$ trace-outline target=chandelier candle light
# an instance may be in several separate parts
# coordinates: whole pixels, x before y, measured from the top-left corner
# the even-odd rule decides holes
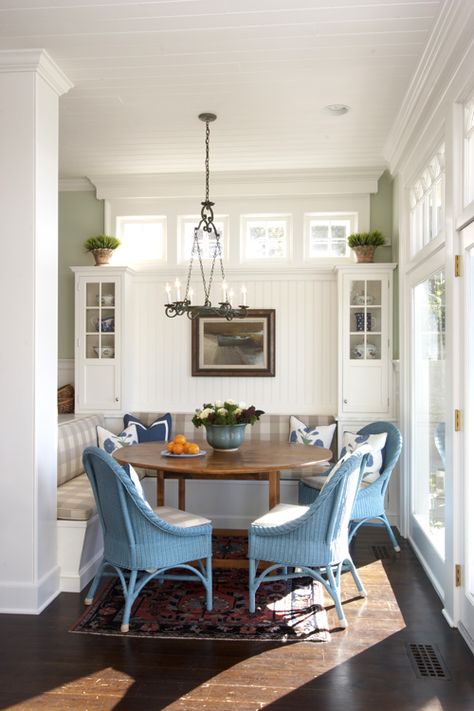
[[[241,304],[234,309],[233,304],[234,293],[232,289],[228,290],[222,258],[221,235],[214,223],[213,203],[209,198],[209,138],[210,134],[209,123],[217,119],[216,115],[211,113],[202,113],[198,118],[206,124],[205,143],[206,152],[205,165],[205,199],[202,203],[201,218],[198,224],[194,229],[194,236],[187,278],[184,293],[184,298],[181,298],[181,284],[178,277],[175,282],[175,301],[171,300],[171,286],[167,283],[165,288],[167,299],[165,306],[165,316],[172,318],[186,314],[191,319],[203,316],[220,316],[229,321],[235,318],[244,318],[247,314],[247,290],[244,284],[241,290]],[[192,305],[193,291],[190,286],[193,265],[195,256],[198,258],[204,292],[204,305]],[[202,257],[202,250],[201,243],[205,232],[214,238],[215,244],[208,279],[206,279]],[[222,280],[222,299],[217,306],[213,307],[210,298],[216,259],[219,261]]]

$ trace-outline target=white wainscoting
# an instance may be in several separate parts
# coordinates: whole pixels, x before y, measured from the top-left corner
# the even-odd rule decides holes
[[[129,354],[130,367],[126,369],[129,408],[146,411],[191,411],[207,400],[230,398],[251,403],[271,413],[335,414],[337,407],[337,305],[336,278],[332,272],[313,273],[305,271],[297,274],[260,274],[245,278],[248,294],[248,303],[255,308],[274,308],[276,312],[276,377],[191,377],[191,322],[185,317],[170,319],[164,315],[165,279],[157,273],[138,275],[134,278],[132,300],[135,319],[130,330]],[[239,289],[242,276],[232,279],[232,274],[228,274],[228,282],[233,283],[235,291]]]
[[[68,384],[74,385],[74,359],[59,359],[58,364],[58,388]]]

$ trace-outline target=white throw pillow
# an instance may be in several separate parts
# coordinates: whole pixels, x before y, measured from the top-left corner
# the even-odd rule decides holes
[[[370,445],[371,451],[368,457],[363,477],[363,481],[367,483],[372,483],[378,479],[380,475],[380,470],[383,463],[382,450],[385,446],[387,437],[387,433],[372,434],[372,435],[344,432],[341,452],[341,456],[347,453],[352,453],[365,444]]]
[[[336,473],[347,460],[352,456],[353,452],[348,450],[344,453],[336,463],[330,472],[325,481],[321,489],[321,493]],[[362,443],[356,449],[363,448],[363,454],[366,454],[370,452],[370,447],[366,443]],[[370,453],[369,456],[370,459]]]
[[[138,444],[138,438],[136,425],[129,425],[129,426],[118,435],[116,435],[100,426],[97,426],[98,446],[110,454],[123,447]],[[138,475],[131,465],[127,464],[122,466],[135,486],[138,494],[150,510],[151,508],[147,501]]]
[[[119,434],[117,435],[100,426],[97,426],[98,447],[104,449],[107,453],[111,454],[121,447],[138,444],[138,436],[136,426],[135,424],[130,425]]]
[[[132,482],[134,484],[138,494],[148,508],[152,511],[152,508],[146,499],[141,482],[137,473],[131,465],[127,464],[126,465],[122,465],[124,469],[129,475]]]
[[[310,427],[294,416],[290,416],[290,431],[289,442],[299,443],[307,445],[323,447],[323,448],[330,449],[336,427],[336,423],[329,425],[319,425],[314,427]]]

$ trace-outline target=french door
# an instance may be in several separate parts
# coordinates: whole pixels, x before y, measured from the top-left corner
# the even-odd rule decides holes
[[[462,475],[460,483],[460,500],[461,514],[459,518],[459,536],[461,551],[462,570],[459,593],[459,626],[474,652],[474,453],[473,449],[474,443],[474,222],[461,231],[461,244],[463,252],[463,280],[464,294],[463,327],[459,332],[464,335],[463,384],[464,399],[463,408],[463,458]]]
[[[408,338],[410,357],[410,422],[409,453],[411,477],[410,508],[410,538],[422,559],[434,585],[443,599],[446,589],[446,541],[447,503],[446,498],[448,469],[446,465],[446,415],[448,404],[446,356],[446,273],[443,250],[412,273],[409,278],[410,329]]]

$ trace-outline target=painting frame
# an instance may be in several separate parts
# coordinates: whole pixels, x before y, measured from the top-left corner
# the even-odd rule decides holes
[[[199,316],[192,321],[192,376],[216,377],[275,377],[275,309],[248,309],[246,318],[229,321],[219,316]]]

